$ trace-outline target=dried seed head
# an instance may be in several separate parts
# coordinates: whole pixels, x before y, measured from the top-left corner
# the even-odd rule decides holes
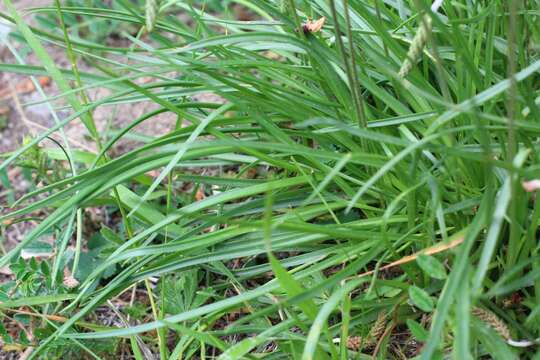
[[[64,286],[70,289],[77,287],[80,284],[78,280],[72,275],[70,270],[66,267],[65,269],[64,267],[64,277],[63,282]]]
[[[421,55],[427,41],[428,35],[432,28],[432,21],[431,17],[426,15],[420,25],[420,27],[413,39],[408,51],[407,56],[402,65],[398,74],[402,78],[406,76],[412,69],[414,65]]]
[[[386,313],[382,312],[380,312],[377,319],[372,328],[369,334],[369,337],[366,343],[366,347],[374,346],[380,339],[383,336],[386,329],[387,318]]]
[[[79,281],[72,276],[70,276],[65,278],[64,278],[63,282],[64,286],[70,289],[77,287],[79,285]]]
[[[327,18],[323,17],[317,20],[318,21],[313,22],[309,20],[302,26],[304,33],[312,33],[319,32],[323,26]]]
[[[381,312],[378,317],[373,326],[366,340],[359,336],[349,336],[347,339],[347,348],[354,351],[359,351],[361,346],[365,348],[373,348],[377,343],[383,335],[386,329],[387,315],[383,312]]]
[[[354,351],[358,351],[360,348],[362,342],[362,338],[359,336],[349,336],[347,339],[347,345],[346,343],[347,348]]]
[[[158,8],[158,0],[146,0],[145,8],[146,26],[148,32],[151,32],[155,26]]]
[[[502,337],[506,340],[510,340],[511,338],[510,331],[506,324],[499,318],[493,313],[487,310],[478,307],[472,308],[472,314],[485,323],[490,326]]]

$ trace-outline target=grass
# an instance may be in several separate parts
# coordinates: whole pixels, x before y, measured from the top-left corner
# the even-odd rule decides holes
[[[540,273],[537,235],[540,207],[535,191],[525,192],[522,183],[539,177],[540,31],[536,1],[445,2],[438,8],[422,1],[243,0],[236,3],[253,13],[251,22],[207,12],[204,4],[171,0],[142,2],[116,1],[111,8],[98,1],[76,2],[18,11],[10,0],[4,0],[7,11],[0,16],[13,27],[12,36],[3,40],[21,63],[0,65],[0,70],[31,76],[50,75],[60,90],[43,98],[57,122],[50,129],[29,140],[16,151],[2,155],[1,172],[20,165],[31,169],[36,186],[2,212],[3,226],[38,218],[37,225],[14,247],[3,252],[0,267],[10,266],[15,279],[0,285],[3,343],[34,358],[81,358],[244,359],[493,358],[538,359]],[[144,102],[155,103],[156,109],[122,127],[114,124],[102,132],[92,113],[99,107],[114,108]],[[177,128],[157,136],[140,135],[136,126],[154,121],[161,112],[177,116]],[[66,124],[83,121],[96,152],[75,149],[63,131]],[[20,42],[39,59],[41,66],[26,65],[12,42]],[[48,54],[50,47],[64,49],[71,65],[60,69]],[[20,260],[20,252],[44,248],[53,255],[44,259]],[[111,221],[88,225],[91,209],[102,209]],[[137,139],[140,146],[119,154],[117,145],[124,139]],[[321,31],[303,31],[303,23],[327,18]],[[104,87],[111,94],[94,100],[87,93]],[[54,134],[60,134],[54,147],[39,145]],[[123,38],[122,46],[108,45],[111,36]],[[104,323],[99,316],[106,310],[114,322]],[[199,94],[217,94],[220,100],[207,100]],[[39,16],[35,26],[26,22],[31,14]],[[55,238],[53,245],[42,242],[45,235]],[[62,119],[58,111],[68,109],[71,113]],[[23,331],[9,332],[10,323]],[[79,68],[85,62],[93,71]]]

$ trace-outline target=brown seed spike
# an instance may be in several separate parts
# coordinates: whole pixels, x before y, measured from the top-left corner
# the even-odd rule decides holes
[[[502,337],[506,340],[511,340],[510,331],[506,324],[493,313],[492,312],[475,306],[472,310],[472,314],[482,321],[490,326]]]
[[[383,335],[386,329],[387,317],[386,312],[385,314],[383,310],[379,315],[370,332],[368,341],[366,342],[366,346],[374,346],[380,339]]]
[[[362,342],[362,338],[358,336],[349,336],[347,339],[347,348],[354,351],[358,351]]]

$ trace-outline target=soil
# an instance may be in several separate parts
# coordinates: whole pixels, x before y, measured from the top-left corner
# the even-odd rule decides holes
[[[42,94],[34,88],[28,91],[32,86],[28,76],[0,71],[0,157],[19,148],[25,137],[37,135],[55,124],[55,120],[48,105],[44,103],[32,104],[43,100]],[[96,109],[92,115],[99,132],[103,134],[106,129],[120,129],[142,115],[158,107],[149,101],[124,105],[104,106]],[[7,173],[10,181],[10,187],[0,181],[0,216],[12,210],[8,206],[10,195],[19,198],[28,190],[30,183],[23,175],[19,168],[10,167]],[[66,126],[64,130],[72,149],[96,152],[96,146],[81,121],[77,120]],[[138,134],[157,136],[165,134],[174,128],[177,118],[172,114],[166,113],[155,117],[132,130]],[[12,248],[34,226],[30,221],[9,226],[0,238],[0,242],[5,249]],[[59,68],[70,69],[70,63],[63,48],[44,44],[47,52]],[[31,7],[54,5],[51,0],[21,0],[14,2],[19,11]],[[17,64],[17,60],[5,43],[0,41],[0,63]],[[43,86],[43,92],[49,97],[57,95],[61,92],[55,83],[49,79]],[[137,141],[127,140],[120,142],[113,152],[117,155],[138,145]],[[92,89],[86,94],[91,101],[110,95],[107,89]],[[57,101],[53,103],[56,114],[61,121],[71,113],[62,106],[66,104]],[[25,64],[42,65],[34,53],[30,52],[24,58]],[[19,53],[24,53],[27,48],[8,36],[8,41]],[[93,72],[87,63],[80,61],[78,65],[80,72]],[[0,37],[13,29],[4,23],[0,23]],[[58,147],[51,140],[45,140],[39,144],[44,147]],[[58,132],[52,135],[58,142],[63,143],[62,138]],[[29,24],[35,23],[31,17],[25,17]],[[5,8],[0,2],[0,12],[6,12]],[[22,87],[27,91],[18,91]]]

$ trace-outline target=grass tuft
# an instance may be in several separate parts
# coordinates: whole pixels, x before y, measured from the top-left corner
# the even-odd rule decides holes
[[[56,86],[35,88],[43,98],[22,98],[21,111],[43,103],[53,121],[13,151],[0,154],[0,269],[0,334],[3,350],[28,359],[149,359],[405,359],[471,358],[536,359],[540,327],[540,258],[538,242],[540,204],[538,200],[540,113],[540,18],[535,1],[456,2],[311,0],[171,1],[55,1],[54,5],[20,9],[10,0],[4,0],[6,11],[0,14],[11,34],[0,39],[11,54],[0,66],[6,77],[50,77]],[[21,237],[14,241],[14,232],[22,228]]]

